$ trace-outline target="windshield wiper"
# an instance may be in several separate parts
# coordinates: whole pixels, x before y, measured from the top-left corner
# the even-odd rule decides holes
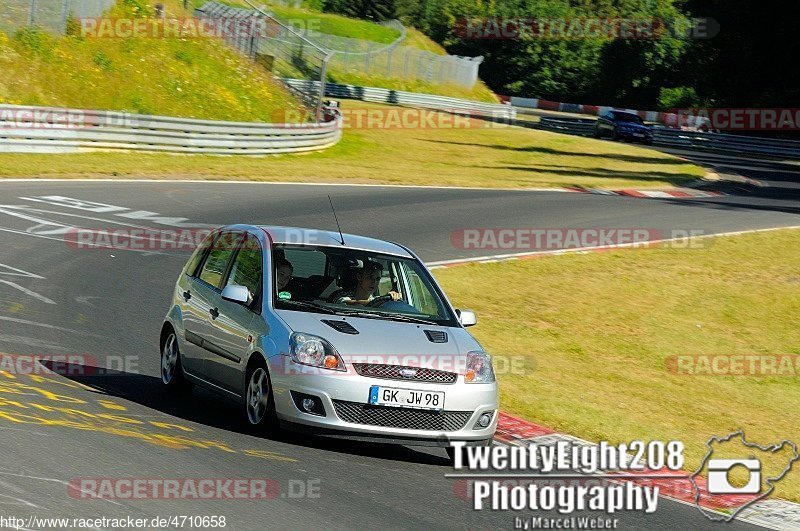
[[[286,300],[280,300],[281,303],[317,310],[321,312],[336,315],[350,316],[368,318],[384,318],[399,321],[438,326],[438,322],[404,314],[399,314],[382,311],[363,311],[354,309],[338,308],[332,308],[316,302],[308,301]]]
[[[294,305],[306,308],[311,308],[322,312],[335,315],[345,315],[345,313],[318,303],[314,302],[307,301],[287,300],[280,300],[279,302],[283,304],[287,304]]]
[[[399,321],[410,322],[429,325],[439,325],[436,322],[404,314],[398,314],[396,313],[376,311],[372,312],[353,310],[347,314],[352,315],[359,317],[375,318],[376,316]]]

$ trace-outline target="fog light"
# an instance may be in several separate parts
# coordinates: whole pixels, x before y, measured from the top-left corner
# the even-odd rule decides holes
[[[309,398],[304,398],[301,403],[304,410],[308,412],[313,412],[315,408],[315,402],[313,399]]]
[[[489,426],[491,422],[492,418],[492,414],[490,413],[483,413],[485,414],[481,415],[478,421],[478,426],[482,427],[480,428],[485,428]]]
[[[298,411],[308,414],[324,417],[327,415],[321,398],[317,396],[303,393],[292,390],[290,391],[292,399]]]

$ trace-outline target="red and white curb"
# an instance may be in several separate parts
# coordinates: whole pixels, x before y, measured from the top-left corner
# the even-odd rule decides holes
[[[495,444],[522,446],[532,443],[540,445],[551,445],[563,440],[581,446],[596,444],[569,435],[558,433],[553,430],[500,411],[495,439]],[[782,530],[800,530],[800,504],[778,499],[771,499],[758,502],[743,510],[735,519],[771,529]],[[658,486],[661,497],[689,505],[695,506],[695,491],[686,473],[663,470],[646,470],[642,474],[676,475],[674,479],[670,478],[656,479],[650,478],[623,480],[652,487]],[[716,512],[733,509],[747,502],[751,497],[739,495],[714,496],[714,501],[701,499],[700,505],[706,510]],[[696,477],[695,481],[702,494],[707,492],[705,478]]]
[[[644,190],[630,189],[612,190],[572,187],[570,188],[565,188],[566,191],[599,195],[609,195],[624,196],[642,198],[677,198],[682,199],[719,197],[718,196],[728,195],[721,192],[715,192],[705,191],[688,188],[678,188],[658,190]]]

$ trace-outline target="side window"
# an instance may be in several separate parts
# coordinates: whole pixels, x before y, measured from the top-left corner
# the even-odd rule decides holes
[[[439,309],[436,302],[436,297],[431,293],[423,280],[418,276],[417,272],[403,264],[402,266],[405,270],[406,276],[409,282],[410,298],[414,307],[422,313],[430,315],[439,315]]]
[[[198,267],[214,239],[215,235],[209,234],[198,246],[187,263],[185,270],[187,275],[192,277],[197,276],[198,271]]]
[[[251,294],[253,301],[250,307],[257,308],[260,303],[260,299],[262,286],[262,253],[260,245],[257,239],[252,236],[247,236],[247,238],[237,253],[232,265],[225,286],[232,285],[239,285],[247,287]]]
[[[223,233],[215,241],[204,263],[201,271],[199,275],[199,279],[216,288],[220,288],[223,277],[227,268],[228,263],[242,237],[242,233]]]

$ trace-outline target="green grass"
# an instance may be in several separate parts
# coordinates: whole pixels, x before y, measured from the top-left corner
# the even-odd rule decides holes
[[[434,41],[418,30],[412,27],[408,27],[405,42],[404,40],[403,45],[440,55],[447,55],[446,49]]]
[[[275,116],[287,109],[298,109],[299,103],[265,71],[216,39],[102,38],[56,37],[40,31],[23,30],[12,37],[0,32],[0,103],[58,106],[92,109],[109,109],[140,113],[229,120],[258,121],[274,121]],[[177,0],[168,3],[169,14],[184,17]],[[118,6],[109,16],[126,16],[126,9]]]
[[[126,177],[235,179],[297,182],[302,181],[524,188],[529,187],[578,186],[595,187],[659,187],[683,183],[703,175],[704,169],[671,156],[636,146],[508,126],[496,127],[478,120],[469,123],[473,128],[453,128],[453,116],[434,112],[442,119],[441,128],[347,128],[339,144],[323,152],[262,157],[189,156],[128,153],[91,153],[60,155],[0,155],[0,175],[58,177]],[[415,110],[348,100],[341,103],[345,113],[361,110],[397,117],[400,110],[418,116]]]
[[[275,14],[278,19],[302,30],[310,30],[336,36],[373,41],[387,44],[396,40],[401,35],[398,30],[373,22],[351,18],[335,14],[325,13],[305,7],[293,7],[272,3],[267,3],[266,9]],[[223,0],[223,3],[230,5],[247,9],[253,9],[245,0]],[[264,2],[252,2],[260,7]]]
[[[367,40],[387,44],[394,42],[400,35],[400,31],[386,26],[363,20],[353,19],[339,15],[303,9],[273,5],[268,8],[281,20],[301,28],[341,37]]]
[[[765,444],[788,439],[800,444],[800,431],[796,413],[800,408],[800,376],[717,376],[676,374],[666,369],[669,357],[679,355],[800,354],[800,272],[800,230],[790,230],[715,239],[706,249],[639,249],[469,266],[434,271],[457,307],[475,309],[479,324],[471,330],[487,350],[497,356],[522,356],[526,362],[522,374],[499,374],[501,406],[505,410],[566,433],[590,440],[620,442],[636,439],[681,440],[686,443],[687,470],[699,464],[709,435],[725,435],[742,427],[750,440]],[[800,501],[800,474],[796,469],[778,484],[774,496]],[[765,460],[765,467],[779,467],[787,456]]]

